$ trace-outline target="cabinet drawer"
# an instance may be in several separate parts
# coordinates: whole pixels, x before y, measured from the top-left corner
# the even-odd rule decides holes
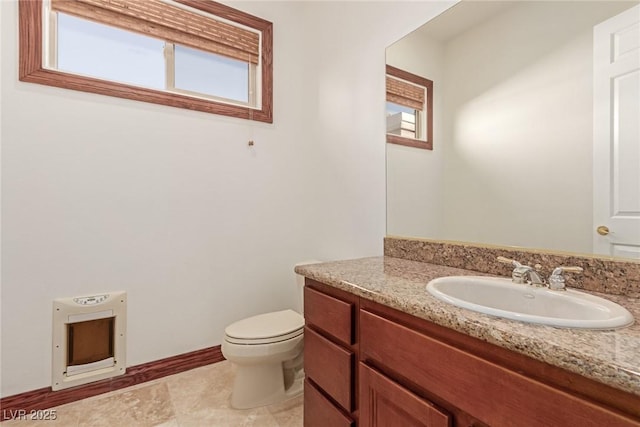
[[[427,427],[449,427],[451,423],[451,417],[428,401],[416,395],[380,373],[365,365],[360,363],[359,371],[360,393],[360,427],[380,426]]]
[[[550,426],[612,427],[617,426],[640,426],[638,422],[609,409],[529,378],[421,333],[362,309],[360,317],[360,358],[389,367],[400,375],[423,387],[436,396],[492,426],[515,426],[519,427]]]
[[[354,305],[349,303],[317,291],[308,287],[304,287],[304,311],[307,324],[311,324],[315,327],[321,329],[345,344],[349,345],[353,343],[354,337],[353,329]]]
[[[345,409],[349,412],[353,409],[353,400],[352,396],[353,378],[354,353],[345,349],[323,337],[309,328],[305,327],[304,359],[305,363],[305,374]]]
[[[353,426],[353,421],[345,415],[326,398],[307,380],[305,380],[304,395],[304,427],[325,427],[329,426],[336,427],[349,427]]]

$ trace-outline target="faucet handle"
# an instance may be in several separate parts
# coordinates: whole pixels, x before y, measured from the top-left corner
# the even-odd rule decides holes
[[[567,272],[576,273],[580,273],[584,271],[583,268],[576,266],[571,266],[567,267],[565,266],[561,266],[554,269],[549,279],[549,289],[554,290],[565,290],[565,279],[563,273]]]
[[[497,261],[503,263],[510,264],[515,267],[520,267],[523,265],[517,261],[513,259],[508,258],[501,256],[496,257]]]
[[[577,266],[568,266],[570,267],[565,266],[561,266],[554,269],[552,274],[561,274],[565,272],[577,273],[581,273],[585,270],[581,267]]]

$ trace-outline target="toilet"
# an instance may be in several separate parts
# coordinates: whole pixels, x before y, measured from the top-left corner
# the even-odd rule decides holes
[[[256,315],[233,323],[225,328],[225,335],[221,349],[225,358],[235,365],[235,375],[231,398],[231,407],[238,409],[248,409],[280,402],[302,394],[304,377],[303,366],[303,339],[304,317],[292,309],[279,311]],[[297,288],[301,301],[304,284],[304,277],[296,274]],[[308,264],[317,262],[306,262],[301,264]]]

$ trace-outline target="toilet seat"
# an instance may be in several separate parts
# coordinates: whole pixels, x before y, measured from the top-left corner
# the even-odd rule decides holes
[[[234,323],[225,328],[225,341],[235,344],[246,345],[254,345],[274,343],[288,340],[299,336],[303,334],[304,322],[304,318],[299,314],[289,309],[281,311],[263,314],[244,319]]]

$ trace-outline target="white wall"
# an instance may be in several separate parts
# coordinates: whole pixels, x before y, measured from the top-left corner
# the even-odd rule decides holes
[[[50,385],[52,298],[121,290],[128,291],[128,366],[219,344],[226,324],[248,315],[296,305],[293,264],[304,259],[333,259],[380,255],[385,228],[384,143],[384,48],[449,5],[443,2],[410,2],[398,9],[398,2],[258,2],[229,3],[240,9],[274,21],[274,125],[257,124],[195,112],[19,82],[17,78],[17,3],[2,2],[1,78],[2,206],[2,311],[1,396],[6,396]],[[257,141],[253,149],[246,146],[249,139]]]

